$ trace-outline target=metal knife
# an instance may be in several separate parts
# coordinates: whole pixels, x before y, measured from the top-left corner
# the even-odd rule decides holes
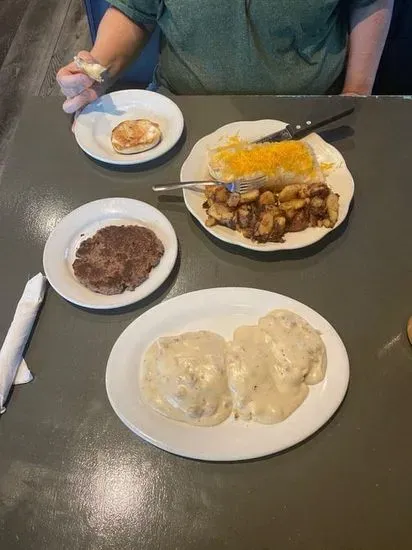
[[[276,142],[288,140],[295,140],[300,139],[317,129],[349,115],[354,112],[354,106],[327,118],[315,121],[309,120],[296,126],[288,125],[282,130],[255,140],[253,143]]]

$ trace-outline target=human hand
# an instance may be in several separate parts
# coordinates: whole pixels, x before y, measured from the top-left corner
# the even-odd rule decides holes
[[[364,97],[370,94],[356,92],[352,91],[347,91],[343,90],[341,94],[342,96],[355,97]]]
[[[63,110],[67,113],[75,113],[104,93],[107,84],[97,82],[81,71],[75,63],[71,63],[60,69],[56,75],[56,79],[60,87],[62,92],[67,98],[63,105]],[[94,63],[98,63],[89,52],[83,51],[78,54],[80,58],[88,62]]]

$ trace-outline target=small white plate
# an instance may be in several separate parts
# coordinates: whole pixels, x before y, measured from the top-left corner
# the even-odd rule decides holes
[[[326,423],[340,405],[346,392],[349,378],[349,361],[344,345],[333,327],[322,317],[312,309],[288,297],[262,290],[246,288],[217,288],[188,293],[159,304],[143,314],[126,328],[113,347],[108,361],[106,373],[106,387],[109,400],[113,408],[122,421],[135,433],[154,445],[178,455],[210,461],[226,461],[250,459],[275,453],[292,446],[310,436]],[[326,346],[328,364],[325,380],[311,388],[307,400],[289,417],[279,424],[265,425],[233,419],[233,415],[220,425],[212,427],[197,427],[171,420],[157,413],[142,401],[139,386],[139,369],[144,354],[150,344],[160,336],[179,334],[184,331],[205,330],[215,331],[227,339],[231,338],[236,327],[243,324],[253,324],[262,316],[276,308],[288,309],[300,315],[319,331]]]
[[[119,165],[131,165],[143,163],[159,157],[171,149],[178,141],[183,131],[184,123],[182,112],[174,102],[161,94],[145,90],[125,90],[104,95],[86,107],[77,118],[74,128],[75,137],[80,147],[88,154],[99,161]],[[162,141],[152,149],[139,153],[127,155],[117,153],[113,148],[111,142],[111,132],[120,122],[132,119],[148,119],[159,124],[162,134]]]
[[[165,281],[172,270],[176,260],[178,247],[175,231],[169,221],[161,212],[150,205],[140,201],[126,198],[108,198],[88,203],[76,209],[63,218],[50,235],[44,248],[43,263],[46,276],[52,287],[62,296],[73,303],[84,307],[96,309],[109,309],[122,307],[136,302],[148,296],[160,286]],[[152,230],[163,243],[165,251],[158,265],[150,273],[149,278],[133,291],[125,291],[121,294],[108,296],[93,292],[78,282],[73,273],[72,265],[75,259],[77,249],[81,241],[92,236],[100,229],[109,225],[122,225],[133,224],[144,226]]]
[[[347,216],[354,191],[354,182],[342,156],[334,147],[328,144],[318,134],[312,134],[305,139],[313,148],[320,163],[332,163],[335,168],[327,177],[327,184],[340,196],[339,203],[339,218],[334,228],[308,228],[304,231],[293,233],[286,233],[284,243],[257,243],[244,237],[241,233],[219,225],[208,227],[204,224],[207,218],[206,211],[202,206],[205,200],[204,192],[185,189],[183,192],[185,203],[189,211],[201,224],[207,231],[222,241],[249,249],[264,252],[269,252],[306,247],[320,240],[328,233],[339,226]],[[222,138],[236,134],[248,140],[254,140],[277,131],[285,127],[286,123],[275,120],[260,120],[256,121],[244,121],[232,123],[222,127],[198,141],[193,148],[182,167],[180,177],[182,182],[194,180],[210,179],[207,163],[209,150],[217,146]]]

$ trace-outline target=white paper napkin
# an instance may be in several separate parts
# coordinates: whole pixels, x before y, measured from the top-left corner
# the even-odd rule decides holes
[[[4,404],[7,398],[10,388],[13,383],[19,384],[29,382],[33,378],[22,356],[25,347],[29,337],[40,306],[44,297],[46,285],[46,278],[40,273],[31,279],[27,283],[22,296],[17,306],[14,317],[7,334],[0,352],[0,414],[4,413],[5,409]]]
[[[27,383],[33,380],[33,376],[28,367],[24,359],[22,359],[17,371],[13,384],[18,385]]]

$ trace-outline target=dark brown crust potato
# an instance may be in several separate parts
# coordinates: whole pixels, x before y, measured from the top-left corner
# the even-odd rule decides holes
[[[307,209],[303,209],[298,212],[295,215],[292,219],[287,225],[287,231],[292,232],[297,232],[302,231],[309,226],[309,217]]]
[[[276,199],[275,194],[271,191],[268,190],[261,193],[259,197],[258,202],[260,206],[271,205],[277,204],[276,203]]]
[[[214,203],[207,211],[209,217],[214,218],[218,224],[226,226],[232,229],[236,229],[236,215],[234,210],[229,208],[229,207],[222,203]]]
[[[326,184],[321,183],[312,185],[302,184],[293,184],[276,193],[266,188],[256,189],[243,194],[231,193],[220,186],[209,187],[204,190],[207,198],[203,205],[208,215],[206,226],[221,225],[237,230],[242,233],[244,237],[263,243],[268,242],[283,242],[285,232],[298,232],[310,227],[332,227],[337,223],[339,212],[339,196],[332,192]]]
[[[227,205],[231,208],[235,208],[240,204],[241,200],[241,195],[238,193],[230,193],[230,195],[227,201]]]
[[[269,239],[274,227],[274,217],[272,213],[263,211],[260,215],[255,227],[254,231],[254,235],[255,239],[259,242],[267,242]]]

